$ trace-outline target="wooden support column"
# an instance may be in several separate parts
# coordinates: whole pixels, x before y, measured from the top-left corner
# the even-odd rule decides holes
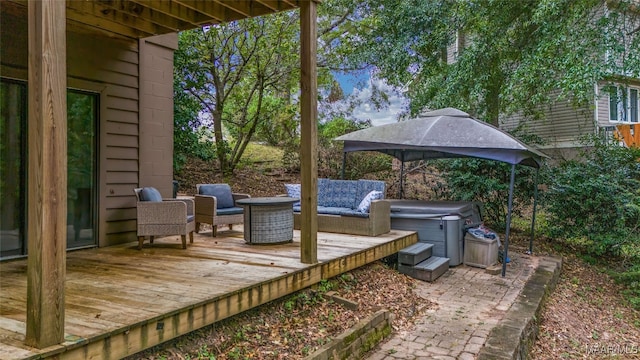
[[[32,347],[41,348],[64,342],[64,284],[66,268],[67,204],[67,138],[66,63],[66,1],[50,0],[28,1],[28,46],[29,50],[28,79],[28,225],[27,311],[26,334],[25,342]]]
[[[301,262],[309,264],[317,263],[317,120],[317,55],[317,4],[315,0],[300,2],[301,80],[301,148],[300,152],[301,164]]]

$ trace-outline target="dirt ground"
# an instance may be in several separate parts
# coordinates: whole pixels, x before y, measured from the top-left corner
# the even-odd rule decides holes
[[[632,308],[622,295],[623,287],[615,283],[603,268],[588,264],[568,251],[563,253],[563,267],[557,287],[549,297],[541,315],[538,339],[531,350],[531,358],[543,360],[554,359],[640,359],[640,312]],[[544,251],[549,251],[543,247]]]
[[[417,280],[404,276],[382,262],[377,262],[321,284],[314,289],[309,289],[266,305],[135,355],[128,359],[301,359],[368,315],[382,308],[390,309],[395,314],[394,331],[410,329],[413,323],[432,304],[416,296],[413,289]],[[540,330],[538,338],[531,350],[531,359],[640,359],[640,312],[632,309],[622,295],[622,289],[600,268],[587,264],[567,250],[557,248],[541,239],[536,245],[535,254],[563,256],[563,267],[556,290],[549,296],[540,317]],[[284,192],[284,182],[300,182],[295,175],[273,172],[266,173],[253,170],[239,170],[234,178],[225,180],[215,175],[214,170],[200,171],[208,168],[201,163],[187,164],[184,175],[175,177],[180,183],[180,192],[190,194],[196,183],[229,182],[234,191],[250,193],[254,196],[276,195]],[[348,309],[323,296],[329,290],[360,304],[356,310]],[[528,236],[514,232],[512,238],[512,251],[524,251],[528,243]]]
[[[432,304],[416,295],[412,290],[416,281],[395,271],[382,262],[376,262],[320,284],[314,288],[305,290],[197,331],[128,358],[129,360],[144,359],[301,359],[310,354],[335,337],[368,316],[383,308],[392,311],[395,317],[393,324],[394,331],[400,331],[410,327],[414,319],[428,309]],[[357,305],[357,309],[352,309],[340,304],[327,295],[330,292]]]

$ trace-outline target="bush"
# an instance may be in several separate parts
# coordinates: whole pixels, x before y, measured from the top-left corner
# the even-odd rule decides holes
[[[476,201],[483,204],[483,217],[486,222],[498,228],[504,228],[506,224],[511,168],[510,164],[489,160],[470,158],[468,159],[449,159],[436,161],[435,166],[441,173],[441,179],[437,181],[433,187],[434,192],[438,198],[457,201]],[[527,205],[531,204],[533,196],[535,176],[535,169],[523,166],[516,166],[516,171],[514,189],[514,215],[518,215]]]
[[[606,255],[619,256],[624,255],[621,250],[631,244],[631,248],[639,246],[640,206],[640,148],[625,148],[613,143],[594,138],[588,140],[590,146],[581,155],[579,161],[567,161],[552,169],[549,184],[549,188],[544,197],[545,207],[550,216],[549,235],[559,241],[571,242],[577,238],[587,238],[580,249],[587,253],[599,256]]]
[[[174,167],[174,173],[180,171],[188,158],[195,157],[204,160],[212,160],[215,154],[211,142],[207,140],[206,131],[201,127],[201,123],[198,115],[200,111],[200,104],[198,100],[184,91],[174,90],[174,159],[173,163]],[[180,89],[177,76],[174,80],[174,89]]]
[[[582,254],[584,258],[611,264],[616,270],[610,272],[614,279],[626,287],[623,293],[633,308],[640,309],[640,239],[640,148],[624,148],[618,144],[595,138],[587,139],[589,147],[582,154],[578,161],[567,161],[552,169],[549,184],[549,188],[544,197],[544,203],[550,219],[548,233],[555,241]]]
[[[318,177],[337,178],[341,177],[343,157],[343,151],[342,143],[333,141],[334,138],[347,133],[366,128],[370,126],[370,122],[363,122],[353,121],[339,117],[318,126]],[[348,154],[345,165],[345,179],[356,179],[363,178],[367,174],[390,170],[392,159],[390,156],[375,152],[356,152]]]
[[[436,197],[448,200],[461,201],[476,201],[483,204],[483,220],[495,228],[506,228],[506,223],[511,169],[512,165],[497,161],[474,158],[436,160],[434,163],[435,167],[441,174],[440,178],[431,186]],[[517,165],[515,176],[513,204],[513,215],[522,215],[523,211],[532,203],[534,193],[535,175],[536,170],[530,167]],[[511,135],[528,144],[542,144],[543,140],[538,136],[528,133],[526,127],[519,127],[511,131]],[[544,178],[545,169],[544,165],[540,170],[540,179]]]

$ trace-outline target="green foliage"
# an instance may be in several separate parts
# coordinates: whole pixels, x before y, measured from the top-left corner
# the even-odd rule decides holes
[[[214,156],[214,149],[205,134],[205,129],[200,127],[202,126],[199,116],[200,108],[200,103],[196,97],[180,89],[178,79],[174,77],[174,172],[179,171],[189,157],[199,158],[203,160],[211,160]]]
[[[443,199],[461,201],[479,201],[483,206],[483,221],[499,228],[504,228],[506,222],[511,168],[510,164],[489,160],[468,158],[464,159],[438,160],[433,162],[442,175],[441,179],[437,181],[432,189],[438,199]],[[534,188],[535,170],[524,166],[516,166],[516,171],[514,189],[514,215],[519,215],[522,207],[531,204]]]
[[[552,170],[549,182],[549,188],[544,197],[546,209],[550,217],[549,235],[561,241],[570,241],[584,251],[593,255],[609,255],[620,256],[624,245],[640,246],[640,162],[640,148],[625,148],[617,144],[596,138],[588,139],[591,146],[582,155],[581,161],[567,161]],[[583,239],[579,244],[573,239]]]
[[[520,112],[526,115],[536,115],[543,105],[558,99],[569,99],[578,104],[591,103],[595,95],[593,84],[611,74],[625,74],[636,78],[640,69],[638,51],[629,51],[637,43],[640,32],[634,30],[633,19],[638,13],[627,10],[632,1],[623,0],[614,4],[620,11],[602,12],[603,1],[599,0],[468,1],[366,0],[358,2],[358,13],[362,14],[364,26],[352,29],[357,33],[346,36],[344,58],[354,69],[373,64],[377,70],[377,76],[388,80],[390,84],[406,87],[413,114],[427,108],[456,107],[497,125],[499,115]],[[551,90],[560,89],[559,95],[552,95]]]
[[[202,345],[202,347],[198,350],[197,355],[197,359],[204,359],[215,360],[216,358],[217,357],[213,354],[211,352],[206,345]]]
[[[318,285],[318,291],[322,294],[327,292],[333,289],[334,285],[333,283],[326,279],[323,279]]]
[[[616,143],[595,137],[585,139],[586,149],[577,160],[566,161],[551,170],[548,182],[549,188],[545,193],[543,198],[548,221],[546,229],[547,235],[551,236],[557,244],[577,252],[584,261],[590,264],[613,263],[607,267],[617,269],[609,272],[614,279],[626,287],[623,293],[633,308],[640,309],[640,252],[640,148],[625,148]]]
[[[248,143],[258,136],[271,141],[280,132],[268,130],[275,120],[288,124],[287,130],[291,131],[294,111],[282,111],[295,102],[292,95],[298,88],[299,52],[297,48],[297,17],[289,13],[280,13],[272,16],[251,18],[210,27],[206,30],[198,29],[180,33],[179,48],[175,53],[176,73],[176,92],[186,93],[198,102],[198,114],[212,122],[216,156],[222,173],[229,174],[235,169]]]
[[[338,117],[324,123],[318,124],[318,143],[319,147],[318,164],[318,172],[320,177],[335,178],[341,178],[343,159],[342,143],[333,141],[337,137],[344,134],[369,127],[371,123],[355,121],[340,117]],[[363,178],[367,174],[390,170],[391,164],[391,157],[383,154],[372,152],[357,152],[348,154],[344,169],[345,173],[345,179],[356,179]]]
[[[441,174],[441,178],[436,181],[432,189],[436,197],[440,199],[480,202],[483,206],[483,217],[484,221],[498,228],[504,228],[506,224],[511,168],[511,164],[490,160],[471,158],[437,160],[433,162]],[[516,165],[513,201],[513,215],[518,216],[525,207],[531,204],[534,196],[535,174],[535,169],[529,167]],[[512,135],[529,144],[541,144],[541,139],[535,135],[527,134],[525,129],[518,128],[513,131]],[[544,172],[544,167],[539,171]]]
[[[640,265],[636,264],[621,273],[615,272],[610,273],[616,281],[625,285],[625,290],[623,290],[623,293],[633,308],[640,311]],[[637,261],[640,258],[636,258]]]

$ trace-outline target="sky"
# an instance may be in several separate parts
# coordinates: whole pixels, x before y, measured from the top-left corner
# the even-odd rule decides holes
[[[353,95],[364,102],[356,108],[353,113],[353,117],[362,120],[371,120],[373,126],[387,124],[396,122],[399,114],[405,111],[408,105],[407,99],[402,96],[400,91],[391,87],[382,80],[373,78],[367,73],[362,74],[335,74],[336,78],[341,85],[345,96]],[[371,103],[366,100],[371,97],[372,84],[376,84],[379,88],[384,90],[390,94],[390,105],[382,109],[376,109]]]

